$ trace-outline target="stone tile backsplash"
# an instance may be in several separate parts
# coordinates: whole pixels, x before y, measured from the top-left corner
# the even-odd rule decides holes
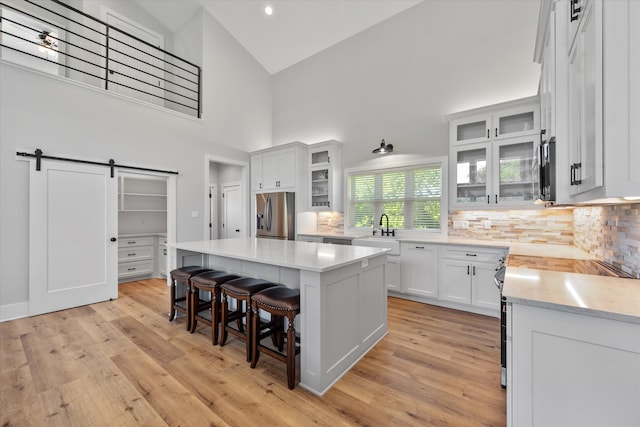
[[[573,219],[573,209],[554,208],[554,209],[490,211],[455,211],[449,213],[448,224],[448,235],[457,237],[482,240],[497,240],[527,243],[539,243],[573,245],[574,240]],[[468,223],[468,228],[454,228],[454,223],[459,222]],[[485,228],[486,221],[490,222],[489,228]]]
[[[343,232],[344,228],[344,217],[343,213],[339,212],[331,211],[325,212],[318,212],[317,217],[317,231],[321,233],[328,233],[332,234],[339,233]]]
[[[640,279],[640,204],[631,204],[588,207],[578,207],[574,209],[574,245],[598,259],[609,263]]]
[[[483,211],[455,211],[448,214],[448,236],[482,240],[497,240],[528,243],[541,243],[567,245],[574,245],[598,259],[611,264],[640,279],[640,203],[615,205],[565,208],[551,208],[531,210]],[[317,230],[322,233],[341,233],[344,228],[344,215],[339,212],[318,212],[317,217]],[[454,222],[468,222],[468,228],[453,228]],[[490,229],[485,228],[485,221],[490,221]]]

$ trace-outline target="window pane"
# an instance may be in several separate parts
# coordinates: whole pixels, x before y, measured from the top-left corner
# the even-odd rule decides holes
[[[373,203],[354,203],[352,206],[352,216],[351,225],[355,227],[371,227],[372,224],[374,224],[373,213]]]
[[[439,229],[441,216],[440,211],[441,204],[440,200],[430,200],[428,201],[418,201],[414,202],[414,214],[413,216],[414,220],[413,229]]]
[[[414,177],[414,190],[413,192],[415,197],[440,197],[442,191],[441,168],[433,168],[431,169],[422,169],[413,171]]]
[[[394,173],[386,173],[382,175],[382,197],[384,200],[395,199],[405,199],[405,172],[396,172]]]
[[[404,202],[385,202],[382,206],[383,212],[388,216],[389,220],[389,228],[404,229]],[[383,226],[387,227],[386,226],[386,218],[383,222]]]
[[[348,177],[348,191],[349,211],[348,227],[370,227],[372,223],[378,226],[381,214],[386,214],[389,218],[389,228],[401,229],[440,230],[442,218],[440,214],[441,200],[446,194],[442,187],[442,165],[386,170],[382,170],[375,172],[366,172]],[[387,227],[385,219],[383,226]]]

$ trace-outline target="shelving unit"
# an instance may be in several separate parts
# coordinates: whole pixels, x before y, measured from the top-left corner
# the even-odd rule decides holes
[[[134,177],[129,175],[121,174],[120,176],[118,193],[119,201],[119,211],[128,212],[167,212],[167,203],[166,180],[161,178],[149,177]]]

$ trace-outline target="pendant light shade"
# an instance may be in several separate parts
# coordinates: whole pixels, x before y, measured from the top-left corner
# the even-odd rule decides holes
[[[391,144],[386,144],[384,139],[382,139],[379,147],[373,150],[372,149],[372,153],[377,154],[385,154],[393,152],[393,145]]]

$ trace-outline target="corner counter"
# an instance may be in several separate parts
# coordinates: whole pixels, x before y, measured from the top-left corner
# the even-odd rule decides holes
[[[506,271],[503,294],[507,302],[507,426],[558,425],[597,425],[636,426],[640,417],[640,338],[640,280],[510,267]]]
[[[387,293],[384,281],[387,249],[358,247],[307,242],[249,238],[239,238],[169,244],[171,251],[171,269],[187,265],[201,265],[205,267],[224,270],[235,274],[260,278],[294,288],[299,288],[301,295],[301,311],[296,328],[300,334],[301,347],[300,358],[300,386],[321,396],[387,334]]]

